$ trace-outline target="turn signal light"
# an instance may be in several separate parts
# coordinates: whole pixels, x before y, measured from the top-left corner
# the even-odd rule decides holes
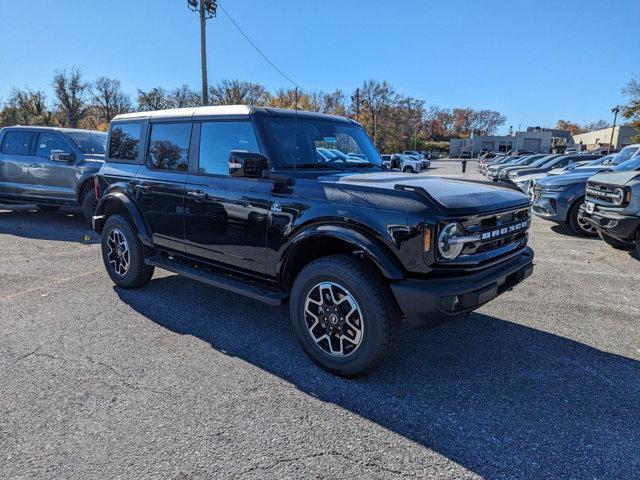
[[[424,230],[423,239],[423,252],[429,252],[431,247],[431,229],[425,226]]]

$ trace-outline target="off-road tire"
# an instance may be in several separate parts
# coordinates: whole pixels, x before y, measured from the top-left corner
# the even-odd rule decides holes
[[[598,234],[600,238],[613,248],[621,250],[631,250],[634,248],[634,244],[620,241],[598,230]]]
[[[577,200],[570,208],[567,216],[567,220],[569,225],[575,233],[581,236],[588,237],[597,237],[598,235],[597,231],[595,228],[591,231],[584,230],[580,224],[578,217],[580,213],[580,207],[584,202],[581,200]]]
[[[142,287],[148,283],[153,275],[155,267],[145,264],[145,257],[150,254],[149,248],[142,244],[138,237],[136,228],[131,218],[127,215],[118,214],[108,217],[104,225],[101,236],[101,246],[103,261],[106,269],[113,282],[121,287],[129,289]],[[109,262],[108,255],[109,248],[107,243],[110,233],[117,229],[125,236],[129,251],[129,265],[125,275],[120,275],[117,273]]]
[[[291,292],[290,315],[295,334],[308,356],[320,367],[334,374],[344,377],[356,377],[367,373],[379,367],[396,348],[401,324],[401,312],[388,284],[376,268],[366,260],[349,254],[341,254],[321,258],[304,267],[296,278]],[[349,355],[338,357],[330,355],[318,346],[309,332],[305,318],[305,302],[312,289],[321,282],[333,282],[347,289],[356,301],[362,312],[362,323],[364,327],[360,346]]]

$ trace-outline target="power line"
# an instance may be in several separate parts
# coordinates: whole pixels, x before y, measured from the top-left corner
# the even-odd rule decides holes
[[[235,27],[240,33],[249,43],[266,62],[273,68],[283,77],[299,89],[308,94],[310,93],[303,88],[294,81],[288,76],[271,61],[238,25],[222,5],[218,1],[218,6],[223,12]]]

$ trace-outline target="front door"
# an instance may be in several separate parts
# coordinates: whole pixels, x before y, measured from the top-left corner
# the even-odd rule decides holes
[[[184,252],[184,221],[185,193],[192,126],[190,122],[150,123],[149,144],[146,154],[146,162],[138,171],[134,185],[134,196],[153,238],[154,245]]]
[[[228,158],[231,150],[259,151],[251,123],[247,121],[228,121],[202,122],[200,130],[198,164],[195,172],[190,174],[186,186],[185,221],[185,240],[187,253],[229,267],[245,270],[254,273],[264,273],[267,227],[270,209],[270,196],[273,186],[271,182],[248,178],[230,176]]]
[[[77,182],[75,162],[79,160],[78,155],[58,132],[39,132],[36,145],[34,161],[29,168],[30,196],[74,202],[76,198],[76,188]],[[54,149],[66,153],[74,153],[76,157],[75,161],[63,162],[51,160],[51,153]]]
[[[4,134],[0,148],[0,195],[8,197],[23,195],[28,188],[29,184],[29,165],[36,162],[32,152],[32,147],[37,135],[35,132],[26,130],[10,130]]]

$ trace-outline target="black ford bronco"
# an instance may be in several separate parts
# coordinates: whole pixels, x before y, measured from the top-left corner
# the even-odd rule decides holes
[[[94,229],[101,234],[104,265],[115,283],[124,288],[138,288],[149,282],[156,266],[273,305],[289,304],[293,328],[306,353],[321,367],[341,376],[357,376],[377,367],[394,348],[403,317],[415,328],[432,327],[471,311],[522,281],[533,272],[533,252],[527,245],[530,217],[529,200],[523,193],[507,187],[472,181],[413,175],[385,170],[380,155],[360,124],[346,118],[306,112],[241,106],[221,106],[125,114],[111,121],[106,161],[94,181],[99,200],[93,220]]]

